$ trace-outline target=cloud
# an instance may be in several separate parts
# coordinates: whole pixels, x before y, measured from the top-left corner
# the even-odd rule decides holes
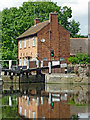
[[[81,34],[87,35],[88,31],[88,27],[85,26],[88,26],[88,1],[90,0],[57,0],[58,4],[58,5],[62,6],[66,6],[71,7],[72,11],[72,19],[76,19],[74,20],[79,21],[81,30],[80,29]],[[56,0],[52,0],[54,1]]]
[[[2,10],[6,8],[14,7],[18,7],[22,5],[24,1],[29,1],[27,0],[1,0],[3,1],[0,0],[1,1],[0,4],[0,10]]]
[[[71,7],[72,11],[72,18],[76,20],[77,21],[79,21],[81,25],[80,24],[81,29],[84,29],[86,25],[87,27],[88,13],[88,1],[90,0],[52,0],[50,1],[57,2],[58,5],[61,6],[66,6]],[[7,8],[14,7],[18,7],[22,5],[24,3],[22,2],[28,1],[30,0],[0,0],[0,10],[4,10],[2,9],[9,7]],[[85,30],[81,30],[83,31],[82,34],[87,34],[88,29],[86,28]]]

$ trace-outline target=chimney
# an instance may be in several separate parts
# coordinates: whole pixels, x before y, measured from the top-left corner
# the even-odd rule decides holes
[[[34,25],[35,25],[39,23],[40,23],[40,18],[37,17],[35,20]]]
[[[51,12],[49,16],[49,18],[50,22],[55,23],[57,24],[58,22],[58,13],[56,11],[53,13]]]

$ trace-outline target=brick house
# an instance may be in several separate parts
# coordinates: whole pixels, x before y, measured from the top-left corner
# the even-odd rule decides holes
[[[70,57],[70,34],[62,25],[58,23],[58,13],[54,12],[56,13],[50,13],[49,18],[50,19],[44,22],[40,23],[40,19],[38,18],[35,19],[35,23],[34,26],[32,26],[26,31],[18,37],[17,36],[18,44],[18,55],[19,65],[26,65],[26,60],[29,59],[31,61],[36,61],[37,59],[41,61],[41,60],[48,61],[56,60],[60,60],[60,57],[62,57],[66,59],[69,57]],[[54,56],[52,57],[51,58],[50,51],[53,50],[54,50]]]

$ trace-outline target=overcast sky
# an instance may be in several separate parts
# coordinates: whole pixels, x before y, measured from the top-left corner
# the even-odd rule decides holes
[[[57,5],[62,6],[66,6],[71,7],[72,11],[72,19],[76,19],[75,20],[80,22],[80,29],[81,27],[80,33],[83,35],[87,35],[88,33],[88,3],[90,0],[52,0],[53,2],[57,2]],[[2,9],[9,7],[7,8],[13,7],[17,7],[21,6],[24,1],[29,1],[27,0],[0,0],[0,10],[4,10]]]

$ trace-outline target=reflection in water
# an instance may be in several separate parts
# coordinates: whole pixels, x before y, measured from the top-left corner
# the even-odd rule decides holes
[[[6,117],[13,118],[18,118],[22,119],[27,118],[44,118],[42,119],[49,118],[72,118],[70,117],[78,118],[78,116],[81,117],[87,117],[88,111],[88,94],[89,94],[87,85],[77,85],[55,84],[57,85],[53,84],[23,84],[17,85],[19,84],[5,85],[4,83],[3,88],[3,110],[3,118],[8,118]]]
[[[38,97],[36,93],[38,92],[36,90],[32,90],[31,92],[30,90],[29,96],[25,95],[23,95],[20,97],[19,98],[18,111],[20,115],[25,117],[28,118],[70,118],[70,105],[68,105],[68,96],[66,94],[54,93],[48,93],[44,91],[42,91],[40,97],[39,95]]]

